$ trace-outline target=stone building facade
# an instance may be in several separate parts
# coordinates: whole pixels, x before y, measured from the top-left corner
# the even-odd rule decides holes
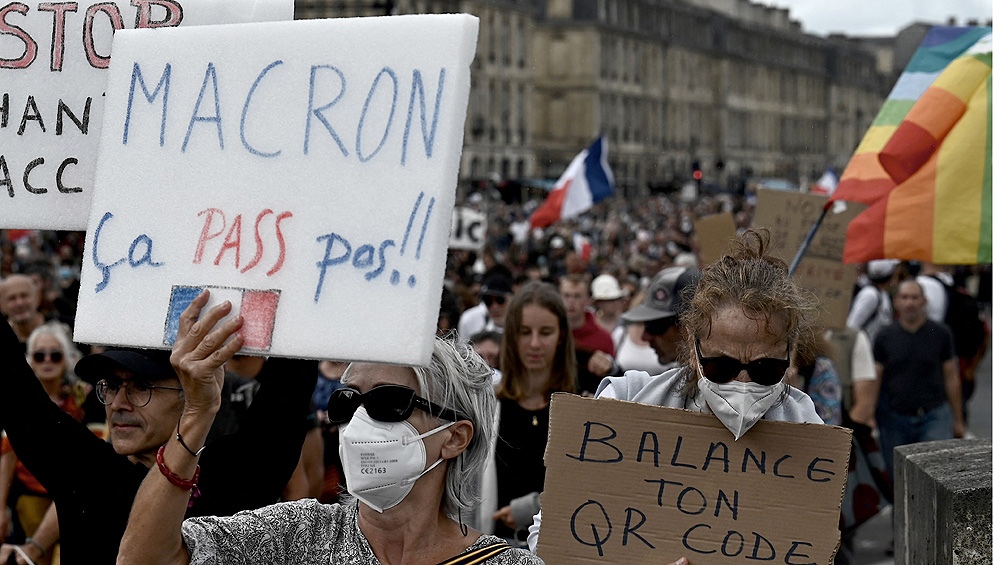
[[[378,0],[296,0],[296,18],[416,13],[468,12],[480,17],[479,44],[474,63],[460,180],[557,177],[574,155],[601,132],[609,136],[609,157],[620,192],[631,195],[665,187],[690,176],[693,165],[700,165],[706,179],[725,186],[747,176],[782,177],[794,182],[812,182],[829,166],[843,167],[887,94],[872,52],[851,41],[807,35],[783,10],[740,0]]]

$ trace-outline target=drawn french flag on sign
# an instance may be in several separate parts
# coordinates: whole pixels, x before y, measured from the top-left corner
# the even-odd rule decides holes
[[[243,351],[268,352],[271,348],[275,317],[280,294],[280,290],[257,290],[211,286],[202,287],[192,286],[173,286],[165,324],[164,345],[174,346],[179,327],[180,315],[203,290],[210,289],[210,301],[204,310],[229,300],[234,307],[230,315],[223,319],[220,324],[238,314],[244,318],[244,324],[239,333],[244,339]]]

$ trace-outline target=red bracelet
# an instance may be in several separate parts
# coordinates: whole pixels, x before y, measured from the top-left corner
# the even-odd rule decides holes
[[[166,444],[160,447],[157,453],[156,458],[157,464],[160,471],[167,479],[171,484],[185,491],[191,491],[191,495],[188,503],[188,507],[192,507],[194,503],[194,499],[199,497],[201,494],[198,487],[198,481],[200,472],[200,468],[197,464],[193,478],[189,480],[184,479],[171,471],[165,463],[163,455],[165,450]]]

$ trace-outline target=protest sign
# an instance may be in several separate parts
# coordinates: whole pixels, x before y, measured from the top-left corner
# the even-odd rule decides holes
[[[8,3],[0,11],[0,77],[3,87],[0,121],[0,198],[3,202],[0,227],[85,230],[92,192],[113,32],[126,28],[158,28],[239,22],[292,20],[293,0],[120,0],[82,4],[74,2],[48,2]]]
[[[86,239],[75,337],[79,342],[164,347],[173,343],[180,312],[203,287],[232,302],[245,318],[245,350],[284,356],[426,364],[431,356],[445,265],[478,20],[470,15],[418,15],[122,31],[115,37],[93,204]]]
[[[665,565],[686,556],[692,565],[762,562],[791,564],[830,563],[840,542],[838,526],[851,442],[851,431],[836,426],[760,421],[738,440],[711,414],[605,399],[585,399],[569,393],[552,396],[538,553],[549,565],[592,563]]]
[[[463,207],[455,207],[453,215],[453,220],[449,247],[453,249],[474,250],[479,250],[484,247],[487,228],[487,215],[472,209]]]
[[[736,238],[737,228],[732,212],[722,212],[714,215],[702,217],[694,222],[694,228],[699,240],[699,253],[702,265],[708,265],[718,260],[727,252],[729,243]]]
[[[839,213],[828,213],[795,272],[794,278],[802,286],[816,295],[820,303],[820,322],[824,327],[840,328],[844,327],[852,296],[856,274],[856,265],[845,265],[842,260],[847,226],[852,219],[865,208],[859,203],[847,203],[846,209]],[[755,226],[769,228],[776,254],[790,264],[827,200],[827,196],[766,189],[758,191],[758,201],[754,220]]]

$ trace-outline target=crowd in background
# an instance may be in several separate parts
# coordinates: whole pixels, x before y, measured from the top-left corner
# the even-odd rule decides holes
[[[701,268],[700,241],[694,229],[695,220],[714,213],[733,212],[738,233],[755,225],[755,197],[741,198],[726,194],[703,196],[690,203],[665,193],[637,199],[610,198],[578,217],[542,229],[530,227],[529,217],[537,202],[506,204],[490,193],[478,192],[457,203],[484,212],[488,218],[485,247],[478,251],[449,250],[438,327],[441,336],[460,329],[461,336],[472,341],[495,370],[501,399],[533,418],[528,431],[545,419],[549,391],[591,392],[571,383],[566,369],[551,360],[544,374],[530,387],[515,385],[499,370],[508,354],[512,367],[519,347],[505,319],[509,297],[522,296],[518,321],[534,314],[534,330],[568,332],[568,303],[562,280],[589,282],[604,274],[616,292],[618,305],[612,311],[591,302],[584,305],[589,317],[614,336],[619,350],[630,330],[618,315],[643,301],[647,286],[660,271],[675,265]],[[63,363],[58,373],[73,396],[66,409],[87,423],[97,419],[83,412],[87,401],[79,395],[91,391],[74,378],[71,361],[92,348],[59,340],[72,335],[84,249],[84,233],[63,231],[5,230],[0,235],[0,309],[17,331],[12,314],[19,307],[5,297],[4,283],[29,277],[38,296],[33,318],[63,330],[62,337],[42,341],[46,346],[35,347],[22,335],[29,358],[41,351],[32,367],[41,380],[38,364],[56,362],[54,351]],[[298,468],[285,494],[290,499],[309,497],[333,502],[344,488],[337,452],[337,429],[326,422],[327,399],[341,384],[339,380],[346,364],[322,360],[318,365],[313,407],[317,412]],[[990,266],[956,268],[955,281],[977,299],[984,319],[989,320],[991,299]],[[499,501],[486,518],[497,523],[510,539],[530,516]],[[256,388],[249,385],[257,370],[237,373],[245,379],[233,381],[233,397],[248,405]],[[485,304],[484,323],[465,336],[461,315]],[[0,526],[11,541],[21,543],[30,534],[3,517]],[[502,485],[521,492],[539,492],[543,468],[531,485]],[[616,364],[616,349],[598,376],[629,368]],[[896,279],[917,274],[920,265],[903,264],[896,272]],[[533,281],[553,282],[554,287],[531,286],[521,296],[519,290]],[[571,348],[567,334],[555,347],[563,353]],[[817,401],[817,410],[840,413],[839,403],[822,408]],[[817,365],[813,358],[799,362],[809,367],[808,379]],[[537,374],[533,367],[519,369],[527,379]],[[868,271],[861,269],[861,287],[868,287]],[[512,425],[503,421],[502,433],[514,434]],[[643,333],[640,325],[632,336],[635,344]],[[50,394],[55,402],[61,403],[58,387]],[[502,297],[495,304],[497,312],[491,312],[493,294]],[[596,361],[581,358],[578,367]]]

